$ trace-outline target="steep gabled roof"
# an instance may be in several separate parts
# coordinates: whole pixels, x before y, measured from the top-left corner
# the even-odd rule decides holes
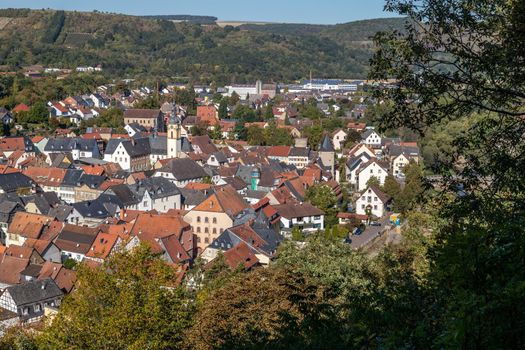
[[[323,152],[335,152],[335,150],[331,140],[328,134],[325,134],[323,139],[318,148],[318,151]]]
[[[60,298],[64,294],[53,280],[49,278],[42,280],[38,280],[27,282],[22,284],[9,287],[6,289],[9,293],[16,305],[18,306],[36,303],[55,298]]]

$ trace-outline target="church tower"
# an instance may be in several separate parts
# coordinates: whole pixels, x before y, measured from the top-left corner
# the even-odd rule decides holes
[[[335,150],[333,146],[332,142],[328,134],[325,135],[318,148],[318,154],[323,166],[327,171],[328,169],[333,176],[335,176]]]
[[[168,121],[167,140],[167,158],[179,158],[182,149],[181,130],[180,122],[178,120],[176,116],[171,116]]]

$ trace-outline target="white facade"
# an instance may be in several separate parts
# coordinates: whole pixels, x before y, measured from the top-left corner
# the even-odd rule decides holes
[[[335,150],[341,150],[343,147],[346,141],[347,136],[348,136],[346,132],[342,130],[338,130],[334,135],[333,134],[332,141]]]
[[[391,160],[391,167],[393,175],[397,177],[403,174],[403,168],[407,165],[408,165],[410,161],[409,160],[404,154],[401,154]]]
[[[127,152],[121,141],[115,150],[112,154],[104,154],[104,160],[109,162],[118,163],[123,170],[130,170],[131,168],[131,157]]]
[[[367,208],[369,208],[371,214],[379,218],[384,216],[386,212],[386,203],[383,203],[378,195],[371,188],[367,188],[366,190],[356,202],[356,213],[362,215],[367,215]]]
[[[373,177],[377,178],[380,184],[383,185],[387,176],[388,176],[388,171],[381,166],[374,160],[364,167],[360,167],[360,168],[357,174],[357,190],[360,191],[366,189],[368,181]]]
[[[381,141],[382,141],[381,137],[377,132],[373,131],[363,141],[364,144],[369,146],[372,147],[376,148],[381,146]]]
[[[294,226],[298,226],[302,227],[306,225],[307,226],[311,226],[311,228],[305,228],[302,230],[306,232],[309,231],[316,231],[317,229],[324,230],[324,215],[319,215],[317,216],[310,216],[294,218],[286,218],[281,216],[280,220],[282,224],[284,229],[287,231],[291,230]]]

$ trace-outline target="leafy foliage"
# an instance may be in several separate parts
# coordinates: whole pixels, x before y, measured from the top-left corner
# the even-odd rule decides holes
[[[433,343],[435,348],[521,348],[525,342],[525,313],[523,309],[525,272],[524,257],[525,178],[521,170],[525,165],[525,122],[522,117],[525,103],[525,70],[518,57],[523,57],[525,38],[523,17],[525,1],[429,1],[421,3],[394,0],[387,2],[387,9],[411,17],[404,34],[384,33],[375,37],[379,48],[372,62],[371,78],[393,77],[399,81],[396,89],[376,91],[378,97],[390,101],[391,109],[380,120],[382,126],[390,128],[406,126],[423,134],[435,125],[448,126],[452,131],[447,142],[452,148],[432,163],[434,172],[444,176],[439,186],[444,192],[433,203],[445,220],[436,230],[436,245],[429,250],[428,258],[431,262],[429,275],[435,299],[433,304],[435,323],[431,329],[438,335]]]
[[[155,76],[183,76],[192,81],[227,83],[252,82],[262,77],[276,81],[301,79],[308,76],[311,69],[319,76],[364,77],[367,61],[371,55],[371,46],[352,42],[346,40],[368,40],[369,33],[364,33],[361,24],[328,28],[322,37],[314,33],[310,35],[282,35],[272,32],[271,27],[268,33],[257,30],[240,30],[229,27],[223,28],[216,26],[205,30],[196,23],[174,23],[161,17],[147,18],[111,14],[41,10],[31,10],[1,31],[0,62],[15,67],[31,64],[72,68],[82,65],[92,65],[101,64],[107,73],[121,76],[129,74]],[[86,33],[80,40],[72,41],[68,38],[71,33]],[[388,21],[380,19],[374,29],[386,28],[380,24]],[[346,30],[353,33],[342,35]]]
[[[83,265],[78,268],[77,289],[66,298],[61,306],[60,311],[52,323],[38,339],[43,348],[91,349],[112,348],[142,349],[146,348],[167,349],[180,346],[183,340],[182,331],[187,327],[191,313],[191,306],[186,302],[182,289],[174,286],[175,279],[174,270],[151,252],[147,246],[140,246],[132,252],[121,252],[111,258],[100,267],[94,268]]]

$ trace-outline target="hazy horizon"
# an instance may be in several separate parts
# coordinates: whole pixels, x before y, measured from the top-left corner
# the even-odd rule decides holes
[[[14,7],[12,8],[51,9],[90,12],[96,10],[102,12],[107,12],[141,16],[152,15],[192,15],[217,17],[221,21],[237,21],[308,24],[333,24],[370,19],[396,17],[393,13],[383,11],[384,0],[369,0],[365,2],[354,0],[326,0],[321,7],[317,0],[303,0],[300,4],[275,0],[267,0],[264,7],[257,3],[236,0],[231,0],[220,2],[213,0],[202,0],[198,3],[189,1],[152,0],[146,3],[142,1],[126,1],[118,0],[109,2],[100,0],[94,0],[88,3],[80,3],[62,0],[1,0],[0,6],[4,8]]]

